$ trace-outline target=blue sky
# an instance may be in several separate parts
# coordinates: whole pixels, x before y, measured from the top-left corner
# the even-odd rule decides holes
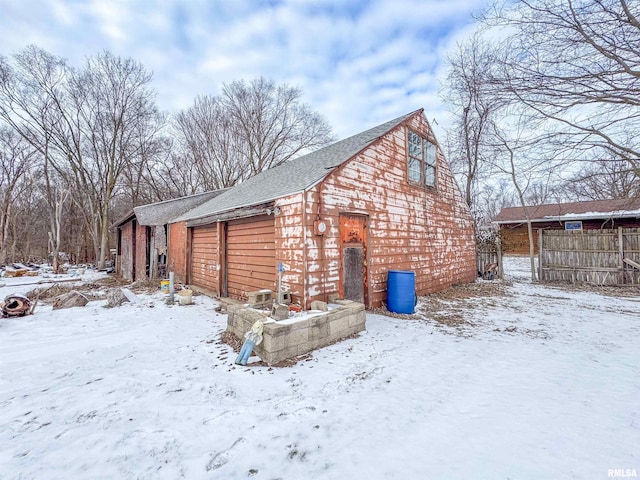
[[[118,55],[131,57],[143,63],[154,75],[153,86],[158,93],[158,106],[171,112],[188,107],[197,94],[218,94],[222,83],[261,75],[302,88],[305,102],[329,121],[339,139],[419,108],[424,108],[428,119],[437,121],[436,134],[442,138],[442,128],[449,124],[447,109],[437,94],[444,76],[446,54],[473,29],[473,14],[488,4],[488,0],[168,0],[161,1],[127,0],[0,0],[0,55],[9,55],[32,43],[69,60],[72,65],[80,66],[85,57],[106,49]]]

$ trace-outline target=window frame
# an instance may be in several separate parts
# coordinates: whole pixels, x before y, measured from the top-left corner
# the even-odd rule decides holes
[[[436,144],[420,134],[408,128],[406,140],[407,144],[407,178],[410,184],[417,185],[426,188],[435,188],[437,181],[437,148]],[[415,148],[417,146],[416,139],[420,140],[420,157],[416,156],[417,152]],[[416,170],[415,165],[416,161],[419,165],[419,178],[416,178]]]

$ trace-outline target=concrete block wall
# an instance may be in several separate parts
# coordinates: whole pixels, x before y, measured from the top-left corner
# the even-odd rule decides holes
[[[262,343],[253,350],[268,365],[274,365],[286,359],[308,353],[314,350],[331,344],[358,332],[365,330],[366,314],[363,304],[347,300],[338,300],[339,307],[296,322],[289,323],[275,322],[265,323]],[[244,335],[258,319],[268,320],[267,314],[248,308],[243,305],[228,305],[228,323],[227,330],[233,333],[241,339]]]

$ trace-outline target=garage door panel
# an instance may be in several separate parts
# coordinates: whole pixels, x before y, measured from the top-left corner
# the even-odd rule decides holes
[[[275,258],[275,254],[273,250],[259,250],[255,251],[251,250],[245,250],[241,252],[233,252],[233,254],[229,253],[227,258],[230,263],[234,262],[239,263],[253,261],[254,258],[257,263],[263,263],[270,262]]]
[[[263,216],[244,219],[228,223],[227,228],[226,250],[227,268],[227,292],[230,297],[246,299],[246,292],[262,289],[275,289],[276,281],[275,238],[274,217]]]
[[[272,278],[272,275],[268,273],[254,271],[251,275],[247,275],[243,274],[241,275],[236,273],[228,275],[229,282],[233,284],[252,285],[257,287],[250,290],[257,290],[266,288],[264,285],[265,282],[271,282]]]
[[[249,276],[251,276],[251,273],[256,272],[269,275],[271,277],[273,277],[273,273],[274,265],[261,265],[253,264],[249,265],[247,264],[229,263],[229,270],[235,272],[243,272]]]
[[[229,231],[235,233],[239,236],[250,236],[254,233],[260,235],[273,235],[274,232],[273,227],[273,222],[271,225],[265,222],[261,222],[255,225],[250,224],[246,224],[237,225],[233,227],[229,227]],[[251,230],[246,229],[251,227]]]
[[[261,243],[244,243],[240,244],[240,243],[233,245],[234,250],[233,251],[234,254],[245,254],[245,252],[254,252],[258,253],[261,252],[270,252],[272,256],[274,253],[274,248],[267,248],[265,245],[265,241]]]
[[[194,227],[192,233],[192,254],[191,277],[191,283],[197,286],[215,291],[218,289],[218,272],[217,268],[218,250],[217,224],[200,227]]]

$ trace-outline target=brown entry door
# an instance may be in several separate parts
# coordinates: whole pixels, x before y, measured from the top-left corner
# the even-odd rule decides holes
[[[342,269],[340,282],[341,290],[341,294],[343,298],[359,302],[367,305],[368,300],[367,281],[367,257],[366,253],[367,239],[366,231],[367,217],[362,215],[348,215],[344,214],[340,216],[340,231],[341,253]]]

